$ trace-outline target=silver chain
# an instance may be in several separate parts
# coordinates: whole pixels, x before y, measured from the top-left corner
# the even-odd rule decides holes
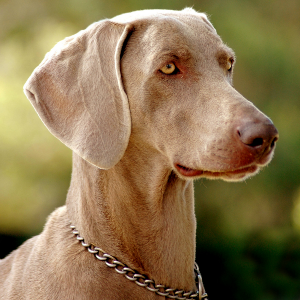
[[[114,268],[116,272],[120,274],[125,276],[129,280],[135,282],[139,286],[144,287],[150,291],[155,293],[161,296],[173,299],[183,300],[194,299],[201,299],[208,300],[208,295],[205,293],[199,268],[196,262],[194,269],[196,277],[195,281],[198,287],[198,291],[196,293],[192,291],[187,292],[180,290],[169,288],[161,284],[155,284],[155,281],[147,278],[147,276],[141,274],[119,261],[113,256],[107,253],[102,249],[91,244],[85,244],[83,237],[80,236],[74,225],[70,225],[72,232],[81,243],[83,247],[84,247],[99,260],[105,262],[106,265],[111,268]]]

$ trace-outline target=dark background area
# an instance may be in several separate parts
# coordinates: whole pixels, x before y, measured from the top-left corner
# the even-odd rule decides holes
[[[92,22],[134,10],[151,8],[180,9],[190,6],[199,11],[207,13],[222,39],[236,52],[237,60],[234,76],[234,87],[272,119],[281,134],[272,163],[255,177],[241,183],[230,183],[219,181],[198,180],[195,184],[197,223],[197,260],[211,300],[223,297],[234,300],[300,300],[300,162],[299,158],[300,140],[300,50],[300,1],[292,0],[240,0],[216,1],[168,0],[114,0],[108,1],[78,0],[0,0],[0,205],[0,258],[4,257],[29,237],[41,232],[47,216],[54,208],[64,204],[71,173],[71,151],[50,135],[34,111],[22,91],[24,83],[49,50],[60,40],[85,28]]]

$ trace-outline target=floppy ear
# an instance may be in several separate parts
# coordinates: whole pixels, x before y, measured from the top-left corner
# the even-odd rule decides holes
[[[128,34],[132,29],[132,25],[119,24],[106,20],[91,25],[86,29],[58,43],[46,56],[42,62],[34,71],[24,86],[24,92],[33,105],[39,116],[51,133],[80,156],[97,167],[105,169],[113,167],[122,157],[127,147],[131,130],[131,124],[128,100],[123,88],[120,70],[120,58],[123,44]]]

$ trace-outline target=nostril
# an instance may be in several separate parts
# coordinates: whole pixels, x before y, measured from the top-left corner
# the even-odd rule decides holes
[[[258,147],[262,145],[263,145],[263,138],[256,138],[249,144],[247,145],[253,147]]]
[[[237,133],[241,141],[246,145],[254,148],[255,147],[259,147],[263,145],[264,144],[264,140],[262,137],[255,137],[255,135],[257,136],[257,134],[256,134],[254,135],[252,131],[248,130],[244,131],[237,130]]]
[[[274,147],[276,142],[278,139],[278,137],[275,137],[272,141],[270,145],[270,148],[273,149],[273,147]]]

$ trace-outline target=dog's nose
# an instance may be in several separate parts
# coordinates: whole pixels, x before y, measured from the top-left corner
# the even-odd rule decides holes
[[[275,144],[278,139],[279,135],[277,129],[268,118],[266,122],[248,122],[238,127],[237,132],[242,143],[247,146],[254,150],[259,155],[264,153],[268,153],[274,148]]]

